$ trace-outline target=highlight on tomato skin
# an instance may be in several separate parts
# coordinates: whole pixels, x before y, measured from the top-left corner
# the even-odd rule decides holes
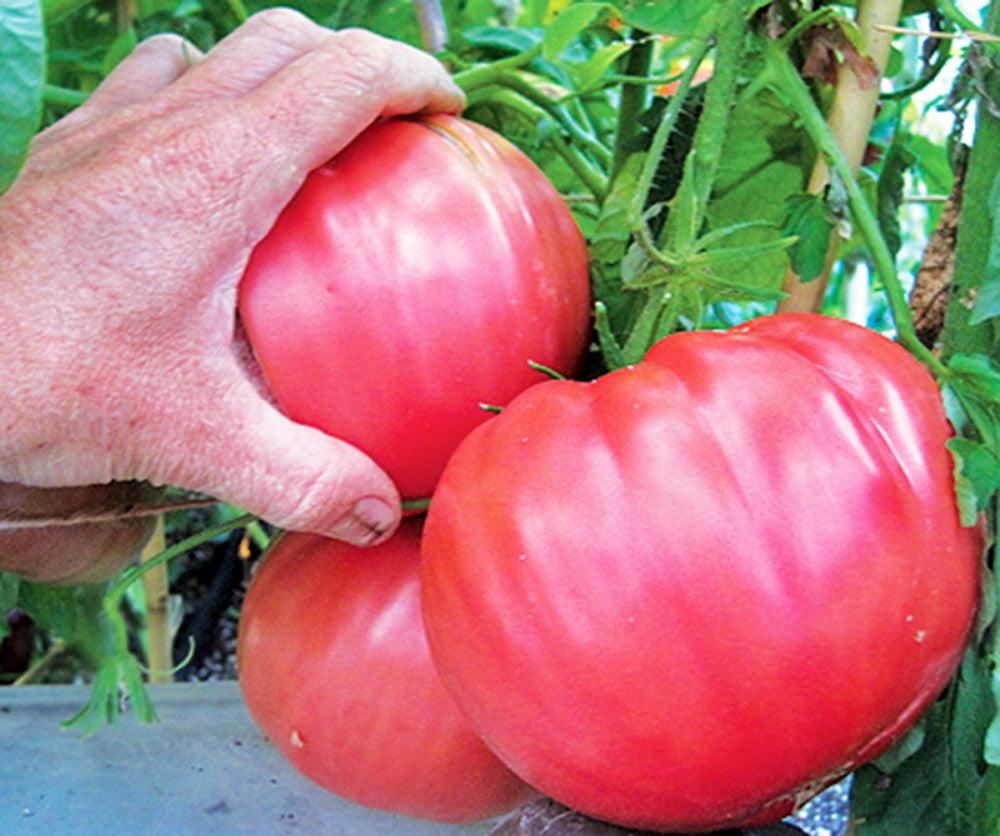
[[[883,752],[909,728],[944,688],[965,650],[979,598],[981,532],[960,526],[947,441],[953,435],[931,374],[903,349],[872,331],[821,315],[775,315],[726,332],[677,333],[654,346],[643,362],[591,382],[551,381],[528,390],[464,440],[447,466],[429,510],[423,544],[422,593],[428,639],[442,679],[480,734],[514,771],[543,793],[592,817],[635,828],[695,833],[774,821],[833,781]]]
[[[408,519],[394,538],[368,550],[312,535],[283,534],[269,550],[251,584],[241,614],[238,644],[239,677],[244,698],[253,720],[296,769],[330,791],[364,806],[444,822],[470,822],[505,813],[537,795],[517,778],[484,746],[443,686],[431,662],[421,620],[418,569],[422,520]]]
[[[287,416],[351,443],[373,458],[390,476],[406,500],[429,497],[448,458],[465,434],[488,418],[480,403],[502,405],[545,376],[527,365],[531,360],[571,376],[583,359],[590,334],[591,313],[588,256],[584,239],[568,207],[544,173],[509,141],[485,127],[452,115],[377,121],[331,161],[313,172],[252,254],[239,287],[239,310],[253,351],[276,402]]]

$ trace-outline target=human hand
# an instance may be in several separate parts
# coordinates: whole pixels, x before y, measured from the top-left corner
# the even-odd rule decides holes
[[[201,491],[244,508],[282,527],[310,530],[358,543],[373,543],[389,535],[399,521],[399,496],[387,476],[359,450],[285,418],[269,403],[235,326],[236,289],[249,254],[312,169],[330,159],[377,117],[420,111],[458,111],[463,97],[433,57],[358,29],[331,33],[292,11],[278,9],[257,14],[204,56],[180,38],[160,35],[142,43],[76,111],[37,136],[22,174],[0,202],[0,358],[0,480],[58,487],[136,478]]]

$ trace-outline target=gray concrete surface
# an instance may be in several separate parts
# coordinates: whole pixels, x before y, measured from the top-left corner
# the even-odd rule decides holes
[[[146,727],[125,716],[119,725],[86,738],[58,726],[86,702],[88,689],[70,686],[35,686],[0,689],[0,834],[6,836],[78,836],[128,834],[139,836],[184,836],[188,834],[321,834],[325,836],[469,836],[489,832],[489,824],[466,827],[440,825],[372,811],[339,799],[299,776],[251,724],[234,681],[151,687],[152,697],[162,722]]]

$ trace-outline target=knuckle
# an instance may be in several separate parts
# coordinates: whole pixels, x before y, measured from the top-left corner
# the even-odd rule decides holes
[[[293,9],[285,7],[274,7],[257,12],[246,21],[241,28],[243,33],[268,38],[279,38],[290,35],[296,36],[321,28],[303,14]]]
[[[188,40],[174,33],[158,33],[147,38],[138,43],[131,55],[151,54],[155,52],[168,53],[180,53],[193,47]]]
[[[337,61],[347,60],[342,67],[343,71],[359,81],[368,85],[374,85],[391,70],[393,62],[393,52],[389,47],[389,42],[378,35],[361,29],[345,29],[334,34],[331,43]]]

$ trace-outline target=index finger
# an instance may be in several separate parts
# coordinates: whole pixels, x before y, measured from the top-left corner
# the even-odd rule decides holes
[[[458,112],[464,104],[464,96],[435,58],[414,48],[363,30],[341,30],[279,71],[265,83],[236,103],[242,118],[253,127],[263,147],[271,151],[263,155],[308,172],[332,158],[378,117],[420,112]]]

